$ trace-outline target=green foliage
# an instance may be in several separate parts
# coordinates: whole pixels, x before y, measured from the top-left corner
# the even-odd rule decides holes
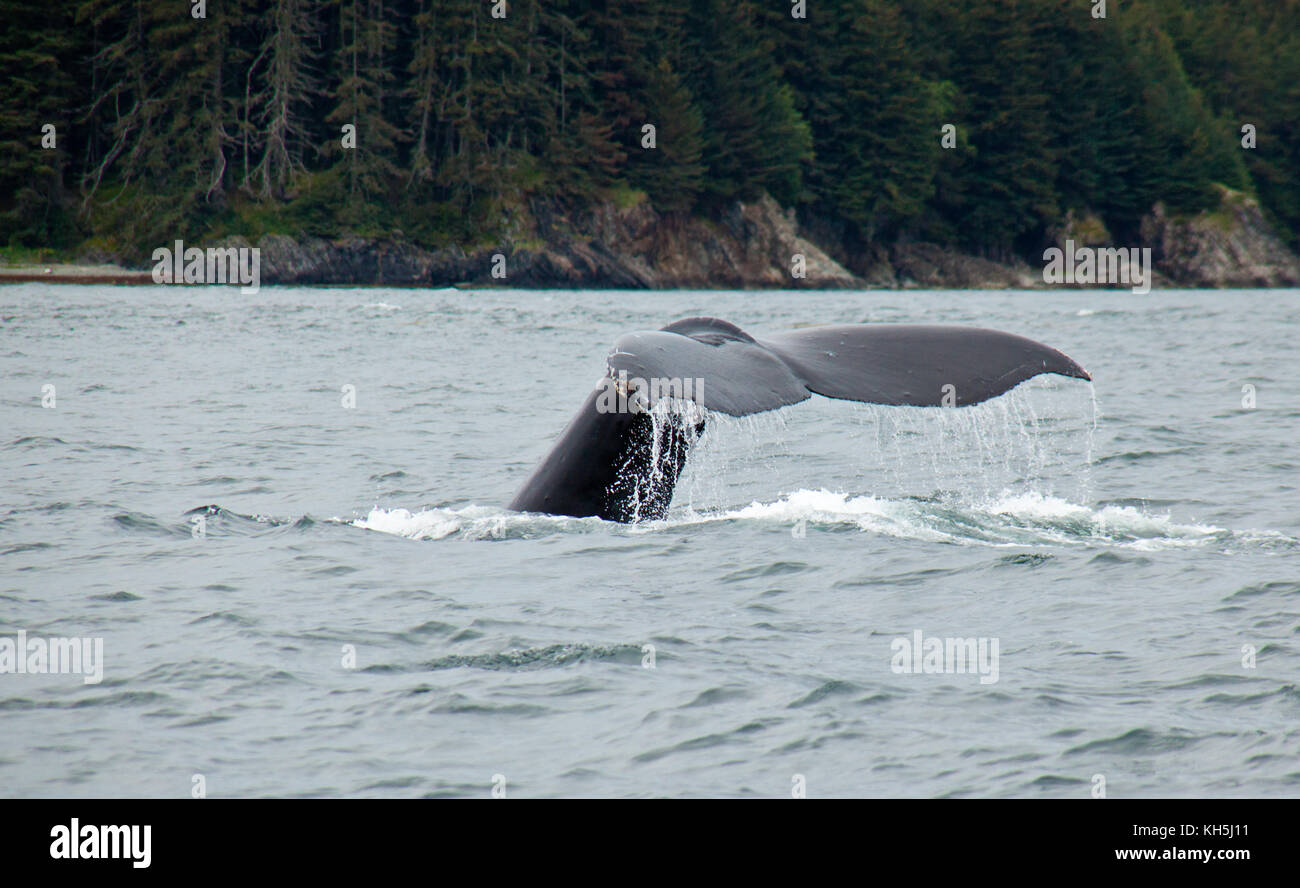
[[[685,25],[687,45],[693,49],[692,65],[686,78],[706,123],[703,144],[707,174],[703,183],[704,193],[714,199],[752,198],[765,188],[779,200],[789,202],[798,195],[801,165],[811,159],[812,139],[808,125],[796,111],[791,87],[781,82],[769,39],[765,39],[752,5],[744,0],[693,0]]]
[[[72,24],[71,9],[65,5],[46,20],[46,27],[30,34],[32,4],[5,0],[0,3],[0,118],[0,245],[30,246],[65,245],[75,238],[75,231],[63,207],[64,177],[69,166],[70,120],[66,98],[75,86],[66,64],[76,44],[66,33]],[[54,147],[42,145],[52,134]]]
[[[1244,160],[1247,180],[1279,224],[1293,236],[1300,233],[1300,2],[1291,0],[1152,0],[1149,12],[1155,14],[1176,49],[1192,85],[1199,90],[1231,144],[1233,155]],[[1248,124],[1256,128],[1257,147],[1244,150],[1242,127]]]
[[[1300,0],[1111,0],[1104,21],[1078,0],[808,0],[801,19],[787,0],[206,0],[206,19],[176,0],[0,0],[0,247],[73,249],[83,241],[137,258],[174,239],[267,234],[403,236],[428,245],[477,243],[494,237],[537,195],[577,204],[614,198],[623,207],[645,200],[662,213],[704,213],[763,192],[825,218],[855,251],[903,237],[923,237],[997,256],[1033,252],[1067,213],[1095,216],[1120,238],[1131,238],[1156,201],[1179,213],[1214,207],[1220,184],[1255,194],[1284,230],[1300,231]],[[56,126],[56,148],[39,147],[44,124]],[[1257,148],[1240,145],[1243,124],[1257,127]],[[356,126],[356,146],[343,145],[343,126]],[[644,125],[655,126],[655,147],[643,147]],[[951,148],[939,143],[947,124],[955,129]]]
[[[650,195],[655,206],[670,212],[688,211],[692,208],[703,185],[705,170],[702,160],[704,144],[702,115],[692,100],[691,94],[672,68],[666,57],[648,75],[645,97],[645,117],[655,128],[655,147],[651,149],[637,147],[632,152],[642,151],[645,159],[634,169],[633,180]]]
[[[819,36],[826,38],[822,49],[803,62],[800,75],[804,112],[811,124],[817,159],[808,176],[808,191],[817,208],[850,224],[858,242],[869,242],[884,234],[894,234],[920,215],[933,193],[939,159],[942,92],[925,80],[912,45],[911,28],[895,6],[883,0],[837,0],[818,8],[829,13],[827,24],[819,25]]]

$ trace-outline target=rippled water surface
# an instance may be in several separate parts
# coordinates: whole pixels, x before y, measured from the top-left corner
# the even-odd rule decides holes
[[[199,774],[210,796],[486,796],[503,783],[508,796],[787,796],[800,779],[815,796],[1088,796],[1103,774],[1109,796],[1300,796],[1300,501],[1295,490],[1300,432],[1300,292],[676,292],[660,293],[267,288],[252,296],[228,289],[0,286],[0,637],[102,637],[104,680],[88,685],[77,675],[0,674],[0,795],[187,796]],[[698,313],[724,317],[757,334],[824,322],[958,323],[1007,329],[1057,346],[1090,370],[1096,383],[1041,377],[988,404],[955,410],[878,407],[819,399],[749,419],[712,418],[665,521],[634,526],[509,513],[502,508],[602,373],[605,353],[618,335]],[[927,638],[996,641],[998,674],[896,672],[895,639]]]

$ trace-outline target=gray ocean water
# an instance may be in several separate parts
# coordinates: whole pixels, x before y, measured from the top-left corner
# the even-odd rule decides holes
[[[1300,291],[1025,292],[553,292],[315,288],[156,288],[17,285],[0,288],[0,636],[103,638],[103,681],[66,674],[0,674],[0,796],[191,796],[197,774],[208,796],[491,796],[792,796],[1091,796],[1104,778],[1107,796],[1300,796],[1300,499],[1296,492],[1300,406]],[[1006,329],[1057,346],[1090,370],[1095,384],[1044,376],[984,405],[956,410],[878,407],[819,399],[747,420],[713,418],[665,521],[636,526],[513,514],[502,508],[603,372],[604,354],[618,335],[698,313],[729,319],[755,334],[829,322],[959,323]],[[902,672],[896,649],[919,630],[923,639],[971,638],[998,645],[997,672]]]

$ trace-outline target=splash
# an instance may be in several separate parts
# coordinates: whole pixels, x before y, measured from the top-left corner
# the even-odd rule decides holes
[[[333,522],[416,540],[491,540],[532,539],[555,535],[591,533],[624,536],[671,534],[687,529],[736,524],[778,528],[784,532],[803,526],[805,534],[857,532],[926,542],[999,547],[1103,547],[1147,551],[1206,547],[1229,551],[1243,550],[1293,552],[1300,549],[1300,540],[1269,530],[1231,530],[1211,524],[1175,521],[1169,514],[1151,514],[1131,506],[1106,505],[1095,508],[1036,493],[1008,492],[971,505],[933,498],[895,498],[853,494],[823,489],[798,489],[770,501],[710,512],[677,509],[663,520],[631,525],[615,524],[595,518],[578,519],[507,512],[498,508],[470,506],[459,509],[436,508],[414,512],[403,509],[372,509],[366,517]]]
[[[375,506],[365,517],[352,519],[334,518],[333,522],[416,540],[441,540],[453,537],[472,540],[496,540],[532,538],[560,532],[578,532],[595,529],[605,522],[595,518],[575,518],[517,513],[491,507],[469,506],[458,509],[434,508],[413,512],[406,509],[385,509]]]
[[[738,418],[702,411],[692,402],[661,401],[651,412],[644,443],[656,469],[636,482],[635,515],[644,518],[663,484],[663,458],[674,428],[687,435],[692,456],[677,486],[673,509],[663,520],[616,526],[599,520],[520,514],[479,507],[411,511],[375,509],[352,525],[414,539],[520,539],[563,533],[653,534],[722,522],[857,531],[913,540],[989,546],[1107,546],[1145,550],[1206,546],[1291,550],[1300,548],[1300,541],[1273,531],[1235,531],[1209,524],[1180,522],[1127,505],[1091,505],[1093,452],[1099,411],[1093,386],[1041,377],[983,404],[953,409],[878,406],[815,398],[791,408]],[[699,436],[695,426],[706,418],[707,432]]]
[[[1170,515],[1152,515],[1133,507],[1110,505],[1094,508],[1035,493],[1004,493],[979,504],[960,505],[933,499],[889,499],[822,490],[798,490],[769,503],[756,502],[712,516],[696,517],[703,521],[747,521],[832,530],[853,529],[905,539],[992,546],[1108,546],[1146,551],[1207,546],[1293,550],[1300,547],[1300,541],[1273,531],[1235,531],[1209,524],[1175,522]]]
[[[615,486],[630,488],[627,498],[629,504],[628,517],[634,522],[665,514],[673,496],[681,466],[695,448],[705,429],[706,411],[693,401],[669,397],[659,399],[648,412],[650,423],[645,426],[640,440],[634,442],[617,471]]]
[[[1006,490],[1042,493],[1085,503],[1092,499],[1092,457],[1098,410],[1092,385],[1040,377],[988,402],[960,409],[883,406],[816,398],[785,409],[743,418],[710,415],[708,429],[681,478],[676,503],[694,512],[714,511],[752,499],[756,492],[823,488],[872,493],[879,496],[937,496],[958,502],[975,503]]]

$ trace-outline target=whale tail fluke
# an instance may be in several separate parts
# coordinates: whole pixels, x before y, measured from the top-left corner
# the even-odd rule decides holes
[[[629,521],[663,517],[677,479],[703,422],[676,413],[653,410],[663,397],[691,400],[703,408],[742,417],[806,400],[812,395],[886,405],[967,406],[993,398],[1042,373],[1090,380],[1081,365],[1053,348],[1017,335],[980,328],[921,325],[842,325],[810,327],[757,339],[728,321],[700,316],[677,321],[660,330],[627,334],[618,340],[607,358],[607,378],[592,394],[508,507],[513,509]]]

